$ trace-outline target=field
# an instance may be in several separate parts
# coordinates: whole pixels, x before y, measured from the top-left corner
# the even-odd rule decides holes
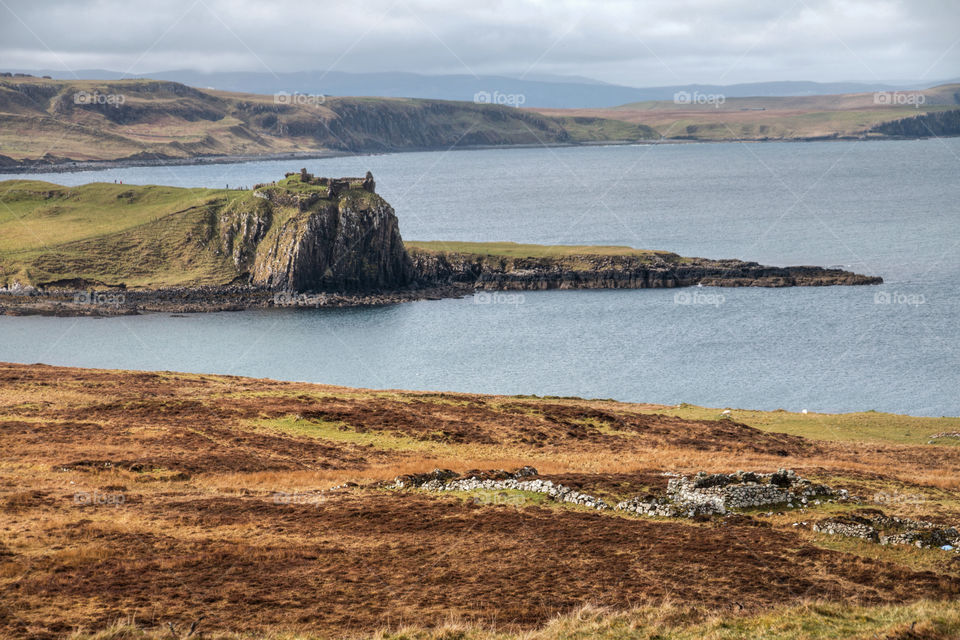
[[[868,506],[894,515],[955,524],[960,520],[960,447],[930,435],[958,430],[957,418],[914,418],[869,412],[849,415],[798,414],[618,403],[609,400],[354,389],[223,376],[90,370],[3,363],[0,379],[0,638],[181,638],[197,619],[204,638],[585,638],[955,638],[960,631],[960,554],[818,534],[803,523]],[[805,477],[853,492],[861,503],[826,503],[798,509],[750,511],[730,518],[656,518],[593,510],[518,490],[436,493],[388,485],[395,476],[446,467],[455,471],[516,469],[526,464],[550,480],[613,501],[663,490],[672,473],[795,470]]]
[[[924,113],[957,109],[960,102],[957,96],[960,85],[946,85],[918,92],[905,92],[884,102],[885,94],[879,98],[872,93],[819,96],[731,98],[711,103],[682,103],[659,101],[640,102],[602,109],[536,109],[538,113],[559,117],[582,117],[605,118],[647,125],[653,128],[666,138],[682,138],[700,140],[745,140],[825,138],[837,136],[881,137],[869,129],[879,124]],[[914,98],[922,104],[897,104]]]

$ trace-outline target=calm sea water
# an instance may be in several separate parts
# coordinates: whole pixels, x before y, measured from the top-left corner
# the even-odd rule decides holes
[[[834,265],[884,277],[886,284],[873,287],[542,292],[502,297],[421,302],[373,309],[257,311],[172,317],[165,314],[112,319],[0,317],[0,360],[100,367],[227,373],[358,386],[609,397],[623,400],[771,409],[842,411],[873,409],[925,415],[960,415],[960,286],[960,139],[926,141],[675,145],[437,152],[204,166],[145,168],[31,176],[68,185],[98,180],[217,187],[269,181],[304,166],[320,175],[360,175],[372,169],[380,192],[395,207],[406,239],[510,240],[552,244],[623,244],[715,258],[734,257],[768,263]]]

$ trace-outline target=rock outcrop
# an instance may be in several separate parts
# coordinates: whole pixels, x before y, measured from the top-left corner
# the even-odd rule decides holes
[[[700,516],[728,516],[733,512],[775,505],[786,508],[807,506],[808,502],[845,501],[851,498],[846,490],[834,490],[823,485],[817,485],[789,470],[781,470],[771,474],[740,472],[733,474],[708,474],[701,472],[692,478],[682,477],[669,480],[666,497],[644,496],[617,503],[615,510],[635,515],[689,518]],[[537,470],[529,465],[514,472],[498,471],[473,471],[462,475],[450,470],[437,469],[429,473],[398,476],[389,487],[396,489],[417,489],[436,492],[505,491],[510,490],[544,494],[554,501],[575,504],[598,510],[607,510],[611,507],[602,499],[545,479],[537,478]]]
[[[881,284],[883,278],[862,275],[842,270],[809,266],[773,267],[737,260],[712,260],[700,258],[682,258],[676,254],[656,253],[634,256],[575,255],[558,258],[510,258],[466,253],[413,250],[411,256],[419,281],[433,285],[443,283],[459,283],[480,290],[615,289],[670,288],[700,285],[735,287],[753,286],[772,287]]]
[[[374,193],[373,177],[332,180],[313,177],[305,171],[287,176],[287,184],[280,186],[257,185],[252,194],[263,203],[261,214],[245,211],[238,218],[221,222],[222,238],[225,248],[231,251],[238,268],[248,269],[250,284],[276,291],[327,291],[344,292],[400,289],[410,284],[414,277],[412,264],[403,244],[396,215],[390,205]]]

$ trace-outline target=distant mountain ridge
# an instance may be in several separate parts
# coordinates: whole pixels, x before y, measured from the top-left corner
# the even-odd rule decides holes
[[[213,156],[261,156],[273,154],[334,153],[363,153],[512,145],[573,144],[588,142],[631,142],[660,139],[660,134],[646,125],[587,117],[552,117],[504,105],[400,98],[346,98],[288,93],[284,96],[204,90],[169,81],[133,79],[64,81],[34,77],[0,77],[0,166],[9,171],[26,167],[102,161],[151,162]]]
[[[267,72],[202,72],[190,70],[172,70],[140,75],[133,75],[107,70],[78,70],[74,73],[49,70],[27,72],[65,80],[86,79],[110,80],[146,77],[177,82],[200,88],[246,93],[273,94],[281,92],[349,96],[401,97],[465,101],[502,96],[504,101],[522,95],[520,106],[540,108],[589,108],[612,107],[629,103],[654,100],[673,100],[674,94],[682,92],[722,94],[728,98],[745,97],[800,96],[920,89],[943,83],[937,82],[898,85],[878,83],[786,81],[718,85],[696,84],[642,88],[609,84],[585,78],[544,75],[522,78],[506,76],[434,75],[400,72],[355,73],[338,71],[314,71],[275,73]]]

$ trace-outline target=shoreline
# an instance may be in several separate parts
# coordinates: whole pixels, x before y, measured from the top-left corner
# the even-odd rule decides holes
[[[705,140],[690,138],[673,138],[650,140],[598,141],[592,142],[456,146],[451,148],[441,147],[400,149],[385,151],[347,151],[325,150],[263,154],[244,154],[172,158],[156,157],[152,160],[136,159],[94,160],[89,161],[71,160],[49,164],[19,165],[0,166],[0,176],[45,173],[74,173],[99,171],[112,169],[233,164],[290,160],[307,160],[348,157],[387,155],[406,153],[428,153],[440,151],[472,151],[506,149],[564,148],[622,146],[675,145],[737,143],[797,143],[855,141],[891,141],[926,140],[932,137],[878,136],[824,136],[796,138],[734,138],[726,140]]]
[[[547,285],[543,279],[485,277],[472,282],[456,281],[391,291],[347,292],[291,292],[241,285],[159,289],[92,288],[84,289],[42,289],[0,290],[0,316],[95,317],[113,317],[159,313],[184,314],[272,309],[349,308],[376,307],[420,301],[465,298],[471,296],[483,296],[487,300],[496,295],[522,295],[527,292],[554,290],[563,291],[668,289],[680,291],[687,289],[764,288],[827,286],[866,286],[882,284],[883,278],[853,275],[857,278],[847,282],[826,282],[820,281],[784,284],[782,280],[759,277],[749,278],[705,278],[703,285],[681,282],[667,284],[656,281],[641,285],[634,279],[619,283],[613,280],[551,281]]]
[[[468,296],[475,290],[467,285],[448,285],[387,292],[321,293],[281,292],[246,286],[205,287],[173,289],[137,290],[116,289],[88,290],[73,289],[33,290],[18,292],[0,291],[0,316],[95,317],[114,317],[160,313],[183,314],[257,310],[262,309],[354,308],[383,306],[417,301],[449,299]]]

